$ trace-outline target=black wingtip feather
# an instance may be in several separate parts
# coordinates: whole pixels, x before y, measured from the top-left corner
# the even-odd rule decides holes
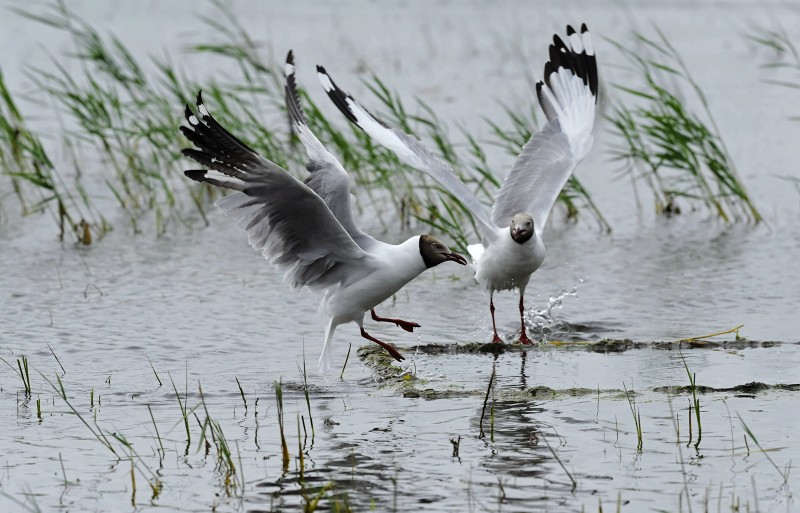
[[[204,181],[206,170],[185,170],[184,172],[185,176],[195,181],[200,182]]]
[[[285,99],[287,108],[292,122],[300,124],[307,125],[306,117],[301,106],[294,73],[285,75],[286,82],[285,85]],[[292,50],[288,51],[286,63],[290,65],[294,66],[294,58]]]
[[[185,114],[190,126],[179,126],[180,130],[184,135],[197,149],[187,148],[180,151],[184,156],[194,160],[209,168],[214,169],[230,176],[239,177],[243,176],[249,167],[257,165],[258,161],[258,154],[225,129],[209,114],[203,115],[202,120],[197,118],[191,108],[186,106]],[[202,98],[198,92],[198,105],[202,105]],[[188,177],[195,179],[196,172],[193,175]],[[207,183],[213,183],[207,179],[204,179]],[[201,111],[207,112],[204,106]],[[219,185],[215,181],[213,185]],[[194,122],[190,119],[194,117]]]
[[[555,69],[552,62],[550,61],[549,61],[545,63],[543,77],[544,75],[544,82],[548,85],[546,86],[550,87],[550,77],[555,71]]]
[[[202,90],[198,90],[198,92],[196,98],[196,104],[198,107],[203,104],[202,95]]]
[[[347,102],[349,95],[340,89],[336,84],[331,77],[325,70],[324,66],[317,65],[317,72],[325,75],[330,83],[331,85],[331,89],[327,91],[328,96],[341,112],[353,123],[357,126],[359,125],[358,120],[350,108]]]
[[[554,34],[552,43],[549,48],[549,61],[545,63],[543,81],[550,88],[550,76],[561,68],[570,70],[586,84],[597,102],[598,83],[596,59],[594,55],[588,55],[585,48],[579,53],[575,51],[564,42],[558,35]],[[571,36],[575,31],[572,26],[567,25],[567,36]],[[584,22],[581,26],[581,34],[588,32],[587,26]],[[537,87],[537,95],[540,88]]]
[[[544,85],[544,84],[541,80],[536,83],[536,93],[538,101],[540,105],[544,109],[543,104],[544,106],[543,102],[542,89]]]

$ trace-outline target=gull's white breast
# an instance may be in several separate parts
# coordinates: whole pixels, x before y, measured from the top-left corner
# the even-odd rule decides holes
[[[419,250],[419,237],[416,236],[399,245],[380,243],[369,252],[374,258],[372,262],[373,270],[363,278],[352,283],[331,288],[326,294],[320,308],[324,317],[334,319],[334,323],[360,322],[366,312],[389,298],[426,269]]]
[[[477,252],[476,259],[476,271],[475,278],[478,283],[488,290],[508,290],[516,288],[524,289],[528,282],[531,274],[539,268],[545,258],[545,248],[537,233],[523,244],[516,243],[507,229],[503,229],[496,239],[481,252]]]

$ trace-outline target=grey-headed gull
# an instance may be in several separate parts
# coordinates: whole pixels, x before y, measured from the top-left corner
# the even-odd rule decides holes
[[[542,236],[550,212],[560,192],[578,163],[588,154],[593,142],[592,132],[594,123],[598,89],[598,77],[594,48],[587,26],[583,24],[579,33],[567,26],[568,47],[558,35],[554,35],[549,50],[549,61],[545,64],[543,80],[536,84],[537,98],[548,122],[524,146],[497,194],[490,212],[459,179],[451,167],[438,159],[415,137],[389,127],[358,104],[352,96],[339,89],[323,67],[317,66],[318,77],[329,96],[343,114],[380,144],[393,151],[402,162],[432,177],[467,208],[476,222],[482,243],[467,246],[474,263],[476,281],[489,291],[494,342],[502,342],[496,331],[493,298],[494,291],[518,289],[521,326],[520,342],[529,344],[524,318],[524,293],[532,273],[538,269],[546,256]]]
[[[373,320],[394,323],[409,332],[420,325],[402,320],[377,317],[374,308],[427,269],[449,260],[466,266],[465,257],[449,250],[444,243],[430,235],[415,236],[398,245],[388,244],[374,239],[359,229],[352,215],[349,176],[335,157],[327,151],[307,126],[296,91],[292,53],[288,53],[286,67],[286,100],[293,127],[306,149],[309,175],[302,183],[278,165],[261,156],[221,126],[210,114],[199,92],[196,100],[198,116],[187,104],[185,114],[189,126],[180,126],[181,131],[197,149],[184,149],[183,154],[208,168],[203,170],[186,170],[186,176],[196,181],[238,191],[215,202],[247,232],[249,244],[280,270],[291,287],[325,291],[319,310],[324,324],[324,343],[319,362],[321,372],[329,371],[332,362],[331,341],[337,326],[351,321],[357,324],[363,337],[382,346],[398,361],[404,357],[391,345],[372,336],[364,330],[363,321],[367,311],[371,311]]]

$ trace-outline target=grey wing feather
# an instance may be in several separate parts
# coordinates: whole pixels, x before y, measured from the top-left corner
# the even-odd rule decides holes
[[[523,148],[512,169],[497,195],[492,214],[493,221],[499,226],[508,226],[513,216],[520,212],[527,212],[532,216],[535,228],[540,234],[546,223],[549,213],[559,194],[577,163],[572,153],[568,136],[561,131],[558,125],[558,118],[546,124],[542,131],[534,135]]]
[[[284,68],[285,82],[285,98],[293,129],[305,148],[308,158],[306,168],[310,174],[303,182],[323,199],[333,214],[348,233],[361,248],[368,252],[378,244],[376,240],[362,231],[356,223],[353,215],[349,175],[335,156],[328,152],[308,126],[299,98],[297,90],[293,53],[289,51]]]
[[[544,229],[550,212],[560,193],[576,166],[590,151],[593,141],[592,131],[594,123],[598,89],[596,60],[592,40],[587,27],[583,23],[578,34],[571,26],[567,27],[568,46],[558,35],[554,35],[549,50],[550,60],[545,64],[543,80],[536,85],[538,99],[548,121],[542,131],[534,135],[524,147],[503,185],[498,192],[492,212],[492,219],[499,226],[507,226],[514,214],[525,211],[532,216],[536,231],[541,234]]]
[[[305,286],[314,289],[327,288],[340,283],[347,283],[368,273],[372,257],[356,244],[318,195],[279,166],[263,158],[232,135],[209,115],[198,94],[198,108],[202,116],[199,120],[187,106],[186,116],[190,126],[182,126],[181,130],[198,149],[185,149],[183,154],[210,168],[206,170],[189,170],[184,173],[192,179],[239,191],[218,201],[217,205],[224,210],[225,214],[239,220],[238,225],[247,232],[250,245],[261,252],[267,260],[285,273],[285,278],[294,289]]]

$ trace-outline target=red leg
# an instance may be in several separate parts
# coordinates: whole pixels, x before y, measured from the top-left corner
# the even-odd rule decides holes
[[[495,308],[493,304],[493,295],[490,295],[490,310],[492,319],[493,329],[493,338],[492,343],[503,343],[503,340],[499,336],[496,329],[495,314]]]
[[[519,340],[522,344],[526,345],[530,345],[534,342],[527,337],[526,328],[524,317],[524,303],[523,294],[521,291],[520,296],[519,307],[521,323],[521,334]]]
[[[404,360],[404,358],[394,347],[389,344],[382,341],[368,334],[362,327],[361,330],[361,336],[364,338],[374,342],[378,344],[389,352],[392,357],[397,360],[400,361]]]
[[[408,332],[413,332],[414,328],[420,327],[421,326],[417,323],[394,318],[384,318],[377,316],[377,315],[373,307],[371,310],[371,318],[377,322],[390,322],[395,324],[399,327],[403,329]]]

